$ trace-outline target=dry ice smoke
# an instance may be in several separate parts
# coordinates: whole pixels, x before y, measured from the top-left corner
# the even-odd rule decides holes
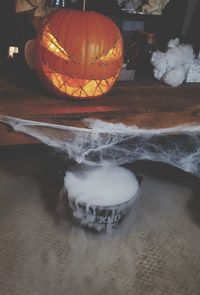
[[[83,120],[84,128],[44,123],[26,120],[5,116],[0,116],[0,121],[11,125],[15,131],[19,131],[30,135],[38,139],[42,142],[63,152],[77,162],[93,166],[104,165],[105,162],[114,165],[120,165],[138,160],[148,160],[166,163],[179,168],[183,170],[194,174],[200,177],[200,125],[196,124],[190,124],[182,125],[170,128],[156,129],[142,129],[135,126],[127,126],[123,124],[114,124],[105,122],[98,120],[89,119]]]
[[[139,187],[138,182],[135,176],[132,172],[125,168],[116,166],[108,165],[100,167],[95,167],[80,169],[74,171],[70,171],[66,172],[64,181],[64,185],[68,192],[69,197],[75,198],[77,202],[100,206],[111,206],[120,204],[129,200],[136,196]]]
[[[64,190],[63,188],[64,195],[68,195],[69,204],[75,218],[81,225],[99,232],[104,231],[109,232],[118,227],[124,217],[126,216],[130,209],[132,204],[139,194],[139,184],[134,174],[129,170],[123,167],[108,165],[94,167],[90,167],[83,165],[78,165],[78,167],[74,168],[70,171],[67,171],[64,180]]]

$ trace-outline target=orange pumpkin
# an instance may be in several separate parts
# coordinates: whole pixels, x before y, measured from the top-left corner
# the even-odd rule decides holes
[[[75,98],[80,98],[84,99],[100,96],[109,91],[116,80],[121,69],[123,56],[123,47],[121,35],[118,28],[111,19],[103,15],[90,11],[82,11],[65,9],[61,9],[52,13],[47,16],[38,33],[36,41],[36,50],[35,67],[40,77],[53,92],[61,96],[71,96]]]

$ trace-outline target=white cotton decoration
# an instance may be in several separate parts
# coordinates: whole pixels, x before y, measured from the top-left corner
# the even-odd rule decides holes
[[[178,38],[174,38],[176,39],[170,39],[167,45],[169,49],[170,48],[177,47],[180,43],[180,39]]]
[[[190,67],[194,60],[195,55],[194,54],[192,47],[193,46],[188,44],[184,45],[183,44],[179,46],[182,54],[182,65],[184,66],[185,72],[186,73],[187,73]]]
[[[172,69],[182,64],[182,58],[181,51],[176,47],[172,48],[170,48],[166,53],[166,58],[168,63],[168,67],[167,72],[170,69]]]
[[[179,44],[179,39],[177,38],[168,42],[168,47],[167,51],[163,53],[164,52],[158,51],[153,53],[151,60],[151,62],[154,68],[154,77],[159,80],[173,87],[177,87],[183,83],[186,77],[188,71],[194,59],[194,53],[191,45],[185,44]]]
[[[166,72],[164,76],[163,77],[163,81],[167,84],[173,87],[176,87],[182,84],[185,78],[185,72],[183,66],[179,66],[175,68],[170,71]]]
[[[168,68],[168,62],[166,56],[166,54],[161,52],[162,51],[156,51],[158,52],[154,52],[151,59],[151,62],[154,67],[154,77],[159,80],[161,79],[167,70]]]

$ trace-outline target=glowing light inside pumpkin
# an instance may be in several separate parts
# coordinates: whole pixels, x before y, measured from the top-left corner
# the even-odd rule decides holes
[[[59,89],[60,92],[65,93],[71,96],[84,98],[99,96],[107,92],[111,88],[115,81],[118,75],[118,72],[115,76],[104,79],[100,79],[94,80],[75,78],[55,72],[50,69],[43,63],[43,69],[46,76],[56,89]],[[69,56],[65,50],[60,45],[54,36],[52,35],[47,27],[44,29],[42,37],[42,45],[46,47],[51,52],[69,62]],[[122,55],[123,50],[121,40],[118,40],[115,45],[115,47],[111,48],[108,52],[97,59],[97,62],[102,61],[100,62],[107,63],[113,60],[118,60]]]
[[[51,52],[67,61],[70,61],[69,55],[68,54],[59,43],[50,31],[48,27],[48,25],[44,30],[42,36],[42,45],[48,49]]]
[[[105,63],[110,62],[113,60],[118,60],[122,55],[123,50],[121,40],[118,40],[116,43],[115,47],[111,48],[107,53],[101,56],[98,60],[100,60]]]
[[[51,70],[44,64],[43,65],[43,69],[46,76],[56,89],[71,96],[84,98],[93,97],[97,96],[102,95],[111,87],[115,81],[118,74],[115,76],[111,77],[101,80],[91,80],[72,78],[66,75],[63,75],[59,73],[57,73]]]

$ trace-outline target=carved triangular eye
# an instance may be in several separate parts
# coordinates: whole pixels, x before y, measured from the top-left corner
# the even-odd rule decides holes
[[[45,47],[51,52],[67,61],[70,61],[70,58],[68,54],[64,48],[59,44],[59,42],[54,36],[51,32],[47,26],[42,33],[41,44]]]
[[[109,49],[109,51],[100,56],[97,60],[98,61],[102,61],[103,63],[107,63],[113,60],[116,60],[120,58],[122,54],[123,51],[122,46],[121,40],[118,40],[115,44],[115,46],[113,48]]]

